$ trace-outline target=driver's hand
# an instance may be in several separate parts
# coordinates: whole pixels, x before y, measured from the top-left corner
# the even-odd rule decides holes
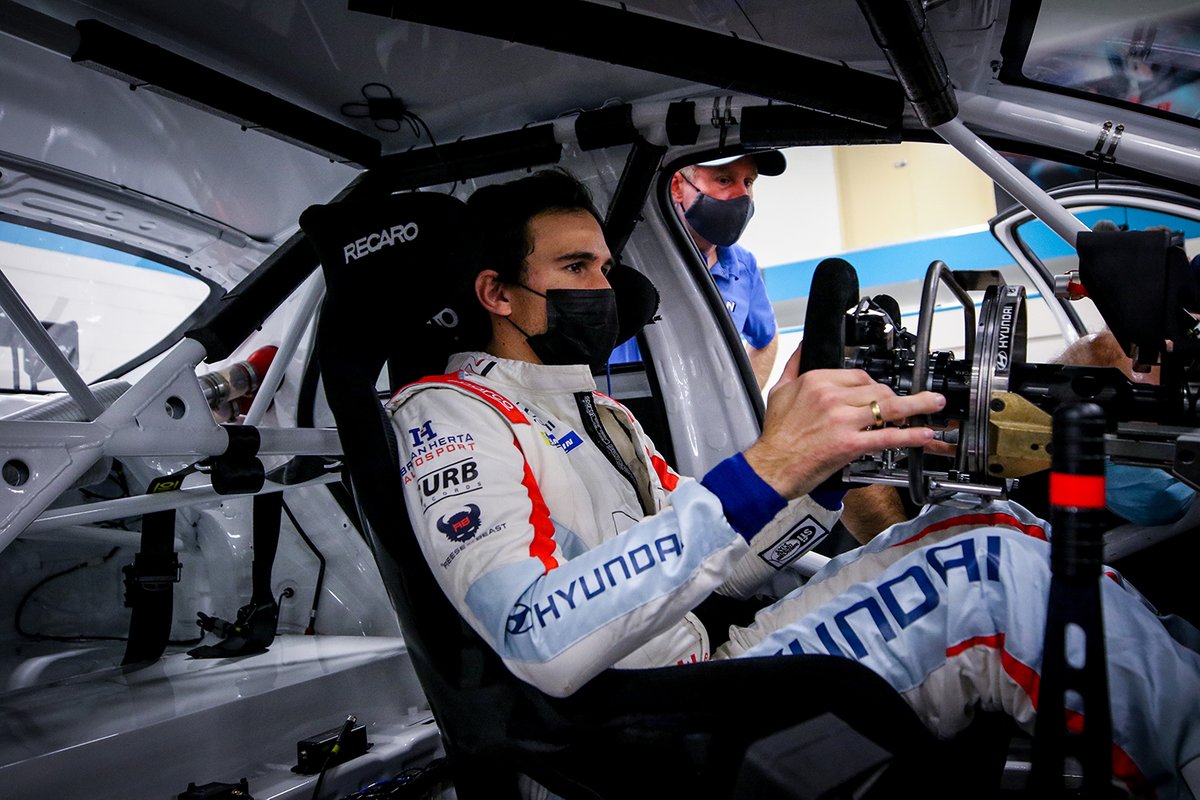
[[[946,427],[935,429],[935,438],[926,444],[924,451],[930,455],[943,456],[953,458],[957,453],[957,437],[959,433],[960,425],[959,421],[953,419]],[[942,435],[952,434],[949,441],[943,440]]]
[[[925,447],[933,438],[933,430],[926,427],[896,427],[912,415],[937,413],[945,406],[944,396],[926,391],[910,396],[897,396],[890,388],[875,381],[863,370],[814,370],[799,376],[799,350],[791,356],[778,382],[769,393],[762,435],[745,453],[746,460],[765,481],[787,499],[808,493],[826,478],[859,456],[891,448]],[[887,427],[877,427],[873,401]]]

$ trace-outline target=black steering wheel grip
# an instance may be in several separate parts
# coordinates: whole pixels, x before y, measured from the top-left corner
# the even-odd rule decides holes
[[[799,366],[800,374],[813,369],[841,368],[843,364],[845,341],[845,312],[859,302],[859,288],[856,270],[847,262],[839,258],[827,258],[820,262],[814,272],[806,308],[803,343]]]

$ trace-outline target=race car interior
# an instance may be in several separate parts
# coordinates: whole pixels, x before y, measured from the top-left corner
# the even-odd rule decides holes
[[[1115,781],[1097,576],[1110,567],[1127,577],[1185,639],[1200,625],[1200,599],[1191,588],[1200,502],[1169,522],[1134,522],[1103,506],[1104,465],[1150,468],[1200,491],[1200,19],[1192,3],[1158,0],[1136,9],[1072,0],[844,0],[707,2],[551,0],[513,4],[112,0],[0,0],[0,343],[12,360],[0,383],[0,694],[0,796],[304,799],[713,796],[789,800],[891,796],[1134,797]],[[594,369],[597,388],[627,406],[679,474],[700,475],[758,437],[766,404],[741,335],[669,196],[672,176],[686,165],[767,150],[787,153],[789,174],[758,181],[758,225],[777,207],[782,254],[761,264],[779,326],[778,371],[802,338],[801,369],[858,369],[902,395],[930,388],[948,399],[940,415],[907,421],[937,428],[937,447],[873,452],[829,478],[836,488],[894,487],[909,515],[929,504],[972,510],[1010,498],[1053,524],[1053,574],[1036,732],[981,708],[963,735],[940,741],[885,679],[852,659],[821,655],[709,661],[681,668],[606,670],[569,698],[555,698],[518,679],[443,594],[408,520],[394,430],[382,404],[404,385],[436,374],[487,325],[467,275],[485,245],[471,236],[465,201],[475,190],[551,167],[569,171],[592,192],[613,258],[623,340],[635,335],[641,360]],[[883,186],[918,169],[911,146],[950,151],[985,187],[987,214],[917,229],[916,213],[947,214],[962,199],[946,184],[917,196]],[[1056,360],[1055,353],[1100,331],[1111,335],[1129,369]],[[789,563],[803,581],[855,544],[841,527]],[[878,192],[878,205],[855,213],[869,230],[909,211],[893,239],[849,236],[850,199]],[[834,167],[874,147],[867,181],[853,185]],[[837,244],[800,251],[791,241],[842,225]],[[1064,643],[1081,635],[1087,659],[1068,661]],[[1086,727],[1066,712],[1083,700]]]

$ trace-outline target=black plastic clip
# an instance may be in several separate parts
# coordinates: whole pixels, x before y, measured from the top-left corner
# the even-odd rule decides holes
[[[1084,154],[1088,157],[1103,163],[1116,163],[1115,152],[1120,142],[1125,126],[1121,124],[1114,124],[1111,120],[1107,120],[1101,127],[1095,146]],[[1107,149],[1105,146],[1107,141]]]
[[[125,599],[125,607],[132,607],[131,592],[138,590],[150,592],[170,591],[172,584],[181,582],[181,565],[176,553],[144,553],[140,552],[135,555],[133,564],[122,567],[126,592]]]
[[[194,658],[218,658],[253,654],[266,651],[275,637],[279,612],[278,604],[272,601],[267,603],[249,603],[238,610],[236,619],[233,623],[199,612],[197,614],[197,624],[202,630],[216,634],[222,641],[214,645],[201,645],[187,652]]]
[[[738,120],[734,116],[732,110],[732,95],[724,96],[725,106],[723,112],[720,106],[721,98],[717,97],[713,98],[712,115],[712,126],[719,129],[719,149],[724,151],[729,128],[738,124]]]
[[[221,495],[238,494],[254,494],[262,489],[265,479],[265,468],[257,456],[262,439],[256,427],[241,425],[222,425],[230,440],[226,451],[203,462],[209,469],[214,491]]]

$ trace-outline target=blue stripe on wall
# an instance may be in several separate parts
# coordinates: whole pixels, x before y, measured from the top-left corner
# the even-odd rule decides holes
[[[860,286],[871,286],[890,283],[922,280],[931,262],[941,259],[952,269],[978,270],[993,269],[1014,265],[1012,257],[995,239],[989,229],[977,232],[905,243],[850,252],[841,255],[858,273]],[[1155,225],[1165,225],[1183,232],[1188,239],[1200,236],[1200,223],[1157,212],[1124,208],[1110,208],[1078,213],[1078,217],[1090,227],[1103,218],[1136,230]],[[823,258],[817,258],[764,268],[763,273],[769,299],[774,302],[807,296],[815,268]],[[1021,236],[1043,260],[1073,254],[1075,250],[1039,220],[1035,220],[1021,227]]]
[[[57,234],[2,221],[0,221],[0,241],[67,254],[97,259],[107,262],[179,275],[184,274],[177,270],[147,259],[132,255],[122,251]]]

